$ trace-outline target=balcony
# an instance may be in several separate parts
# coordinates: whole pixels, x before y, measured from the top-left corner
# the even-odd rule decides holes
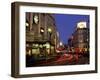
[[[44,36],[44,37],[39,34],[35,34],[35,35],[32,33],[28,33],[30,34],[26,34],[26,41],[29,42],[44,42],[48,41],[48,40],[47,36]]]

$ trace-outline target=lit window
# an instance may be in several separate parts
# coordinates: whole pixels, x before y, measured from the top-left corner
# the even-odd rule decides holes
[[[39,19],[38,15],[34,15],[33,19],[35,24],[38,24],[39,20]]]
[[[32,49],[32,54],[39,54],[40,53],[39,48],[35,49]]]

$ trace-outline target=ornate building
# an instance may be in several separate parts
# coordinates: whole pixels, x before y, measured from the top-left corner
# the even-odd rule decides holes
[[[26,54],[28,55],[32,55],[36,57],[36,58],[38,57],[52,55],[50,56],[55,55],[55,49],[57,45],[59,39],[57,35],[56,29],[55,20],[52,15],[53,14],[41,13],[33,13],[27,12],[26,15]]]
[[[86,22],[84,21],[79,22],[77,23],[77,27],[75,31],[72,35],[72,36],[68,41],[68,45],[73,48],[76,49],[78,49],[80,52],[84,51],[82,52],[88,52],[89,50],[89,27],[88,27]]]

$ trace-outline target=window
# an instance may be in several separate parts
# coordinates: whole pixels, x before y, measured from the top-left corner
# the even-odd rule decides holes
[[[39,15],[35,14],[33,16],[33,22],[34,24],[38,24],[39,22]]]

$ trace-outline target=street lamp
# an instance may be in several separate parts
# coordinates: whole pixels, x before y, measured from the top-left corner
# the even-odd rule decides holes
[[[27,28],[29,25],[29,23],[27,22],[25,24]]]
[[[26,30],[29,31],[29,27],[30,29],[29,24],[29,23],[30,22],[26,21],[25,26],[26,26]]]
[[[49,37],[51,43],[51,39],[52,29],[51,28],[48,28],[48,31],[50,36]]]
[[[48,28],[48,31],[50,36],[49,37],[51,43],[51,39],[52,29],[51,28]],[[51,44],[50,46],[50,55],[51,53]]]
[[[42,36],[43,40],[44,39],[43,32],[44,34],[44,29],[42,28],[40,28],[40,32]]]
[[[52,32],[51,28],[48,28],[48,32],[51,33]]]
[[[44,29],[39,30],[42,32],[40,33],[44,33]]]
[[[61,41],[59,45],[62,46],[63,46],[63,43]]]

